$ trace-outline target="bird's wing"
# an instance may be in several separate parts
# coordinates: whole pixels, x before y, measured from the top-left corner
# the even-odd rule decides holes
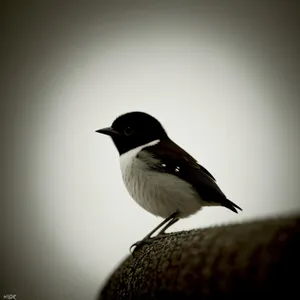
[[[241,208],[228,199],[226,197],[217,184],[215,179],[211,173],[197,162],[192,156],[171,140],[162,140],[156,145],[144,148],[142,151],[150,155],[159,163],[151,164],[151,167],[160,172],[164,172],[175,175],[191,184],[195,190],[199,193],[200,197],[206,202],[217,203],[237,213],[236,208],[242,210]]]

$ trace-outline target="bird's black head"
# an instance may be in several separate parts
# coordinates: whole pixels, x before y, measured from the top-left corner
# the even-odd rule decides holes
[[[97,130],[96,132],[108,135],[111,137],[120,155],[130,150],[158,139],[160,140],[169,139],[166,132],[158,120],[148,114],[141,112],[131,112],[120,116],[116,119],[110,127],[105,128]]]

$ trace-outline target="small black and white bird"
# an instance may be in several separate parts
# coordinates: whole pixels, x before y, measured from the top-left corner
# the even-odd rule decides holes
[[[97,130],[96,132],[108,135],[111,137],[120,155],[120,163],[123,180],[128,191],[131,196],[139,205],[152,214],[164,218],[162,222],[140,241],[131,246],[133,247],[148,242],[153,234],[159,229],[163,227],[157,236],[160,236],[173,224],[181,218],[185,218],[197,212],[204,206],[223,206],[236,213],[242,209],[226,197],[217,184],[215,179],[211,173],[197,162],[193,157],[170,139],[160,122],[156,119],[148,114],[141,112],[131,112],[120,116],[114,121],[110,127]]]

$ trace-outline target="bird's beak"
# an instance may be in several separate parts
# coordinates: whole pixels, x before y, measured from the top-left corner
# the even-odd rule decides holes
[[[118,132],[111,127],[105,127],[107,128],[103,128],[95,131],[98,133],[99,133],[111,136],[111,137],[115,136],[119,136],[120,135],[119,132]]]

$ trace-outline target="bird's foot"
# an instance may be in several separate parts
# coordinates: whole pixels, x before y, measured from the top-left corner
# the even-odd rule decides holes
[[[138,249],[140,247],[145,244],[150,244],[153,240],[155,238],[145,238],[143,239],[139,241],[138,241],[132,245],[131,244],[130,251],[132,253]],[[134,248],[133,252],[132,249],[132,248]]]
[[[163,233],[161,235],[157,235],[157,236],[150,238],[151,237],[147,237],[133,244],[130,248],[130,251],[133,255],[133,252],[134,252],[139,248],[145,244],[150,244],[155,240],[162,238],[167,234]],[[132,248],[134,248],[134,249],[132,252]]]

